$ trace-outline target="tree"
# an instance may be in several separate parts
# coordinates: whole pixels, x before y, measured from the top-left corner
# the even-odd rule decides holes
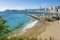
[[[4,20],[0,15],[0,37],[5,34],[7,34],[11,31],[7,29],[9,26],[5,26],[5,23],[8,21]]]

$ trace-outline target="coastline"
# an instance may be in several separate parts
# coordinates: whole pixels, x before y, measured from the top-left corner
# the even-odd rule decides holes
[[[38,22],[35,22],[36,24],[34,26],[29,26],[28,28],[26,25],[25,28],[23,28],[24,30],[23,31],[20,31],[20,29],[15,31],[17,33],[15,36],[19,36],[19,37],[36,37],[37,36],[38,37],[40,35],[42,36],[44,31],[45,32],[47,27],[46,27],[46,24],[44,23],[44,21],[41,21],[39,20]],[[48,27],[50,27],[49,22],[48,22]],[[17,33],[17,31],[19,31],[19,33]],[[27,24],[28,25],[31,23]],[[43,36],[42,39],[43,39]],[[33,22],[34,23],[34,22]],[[52,23],[53,23],[53,22]],[[55,24],[56,25],[56,24]],[[53,25],[52,26],[53,26]],[[27,30],[27,31],[26,30]],[[48,33],[48,32],[47,32]],[[45,35],[45,34],[44,35]],[[49,34],[50,35],[50,34]]]
[[[31,37],[29,38],[35,37],[42,33],[43,31],[44,33],[46,26],[45,28],[46,24],[44,22],[40,21],[39,21],[30,29],[29,29],[21,35],[22,34],[17,35],[20,37]]]
[[[8,38],[16,36],[21,35],[25,32],[28,30],[26,29],[29,29],[33,27],[35,25],[37,25],[35,24],[39,21],[38,20],[34,20],[34,21],[28,23],[21,28],[19,28],[15,30],[12,31],[11,34],[8,35]]]
[[[26,30],[31,28],[35,25],[37,25],[35,24],[39,21],[37,19],[36,21],[29,23],[26,25],[25,26],[25,27],[21,30],[25,32]]]

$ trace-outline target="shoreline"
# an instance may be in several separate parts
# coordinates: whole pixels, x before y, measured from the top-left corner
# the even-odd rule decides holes
[[[17,35],[20,37],[31,37],[29,38],[38,36],[38,34],[40,34],[45,31],[45,27],[46,28],[45,26],[48,24],[43,23],[45,22],[39,21],[30,29],[29,29],[21,35],[22,34]]]
[[[34,27],[33,25],[31,26],[29,25],[30,23],[25,26],[21,32],[19,29],[15,31],[16,33],[16,34],[12,36],[24,36],[22,37],[26,36],[24,37],[30,37],[40,34],[44,31],[45,31],[46,26],[45,28],[46,24],[44,24],[44,21],[40,21],[39,19],[38,23],[36,20],[35,23],[33,22],[30,24],[34,23]],[[26,29],[28,29],[27,32],[26,31],[25,33]],[[17,32],[18,30],[19,32],[20,33]],[[41,24],[41,25],[40,26],[40,24]],[[28,26],[30,27],[27,27]],[[31,28],[31,29],[30,30],[30,28]]]
[[[27,29],[29,29],[33,27],[35,25],[37,25],[35,24],[39,21],[37,20],[30,22],[25,25],[21,28],[19,28],[11,32],[12,33],[8,35],[8,38],[20,35],[21,34],[22,35],[25,31],[26,33]]]
[[[30,24],[25,25],[25,26],[22,31],[25,32],[26,30],[31,28],[35,25],[37,25],[35,24],[39,21],[37,20],[33,22],[28,23]]]

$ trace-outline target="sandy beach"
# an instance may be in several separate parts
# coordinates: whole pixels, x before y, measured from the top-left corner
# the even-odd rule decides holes
[[[49,40],[50,37],[54,38],[56,40],[60,40],[60,30],[59,32],[60,28],[60,24],[59,21],[54,21],[56,22],[48,22],[48,25],[46,25],[39,27],[39,24],[38,26],[36,25],[31,29],[25,33],[24,34],[25,37],[36,37],[40,38],[44,40],[44,39],[48,39]],[[42,28],[41,29],[41,27],[42,27]]]
[[[43,40],[46,39],[50,40],[49,39],[51,36],[53,39],[53,36],[55,40],[60,40],[60,22],[59,24],[60,21],[56,21],[48,23],[49,25],[46,26],[46,30],[44,32],[39,35]]]
[[[45,39],[49,40],[50,38],[51,37],[55,39],[56,40],[60,40],[60,30],[59,32],[60,28],[60,21],[58,21],[58,20],[53,22],[49,22],[42,20],[43,21],[39,20],[37,21],[39,22],[36,21],[26,25],[25,28],[24,27],[22,31],[21,32],[19,28],[17,32],[17,30],[15,31],[16,35],[15,36],[23,37],[32,38],[33,37],[44,40]],[[24,31],[25,31],[25,32],[24,33]]]
[[[19,36],[26,32],[29,28],[30,29],[35,26],[38,21],[39,20],[36,20],[32,22],[27,23],[29,24],[24,25],[24,27],[16,29],[17,30],[12,31],[10,35],[9,34],[9,39],[11,37],[18,36],[19,34]]]
[[[37,20],[35,21],[30,23],[25,26],[25,27],[21,30],[25,32],[26,30],[31,28],[35,25],[37,25],[35,24],[39,21]]]
[[[21,35],[19,36],[22,37],[34,37],[39,36],[37,35],[45,31],[45,26],[46,26],[44,22],[39,21],[35,24],[37,25],[35,25],[31,28],[26,30],[26,32],[25,32]]]

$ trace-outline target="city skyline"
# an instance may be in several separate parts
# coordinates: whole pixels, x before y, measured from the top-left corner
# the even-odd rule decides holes
[[[30,9],[40,8],[41,5],[41,8],[47,8],[53,6],[53,7],[56,6],[60,6],[60,0],[0,0],[0,10],[3,11],[1,10],[11,9],[24,10],[25,8]]]

